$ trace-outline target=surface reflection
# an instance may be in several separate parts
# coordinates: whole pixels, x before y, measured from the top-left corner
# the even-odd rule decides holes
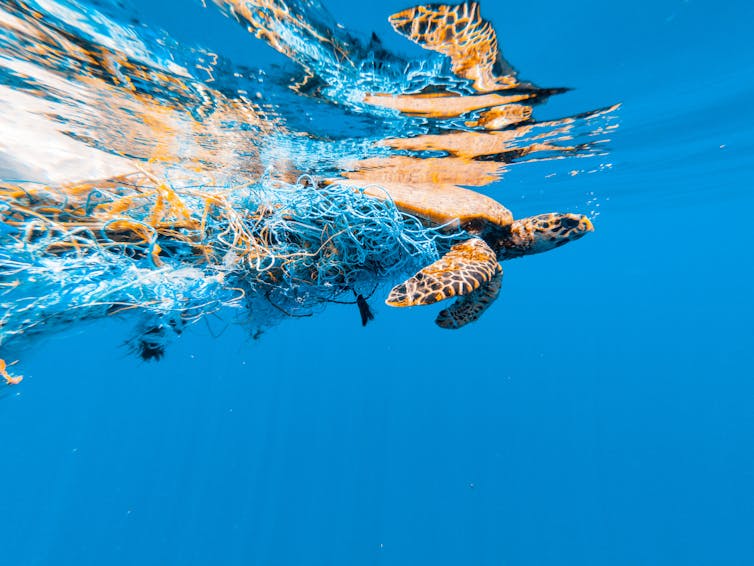
[[[0,201],[3,227],[0,267],[4,311],[1,334],[3,342],[85,318],[139,312],[140,328],[164,328],[166,336],[209,313],[231,308],[251,327],[263,326],[281,315],[305,315],[339,296],[368,298],[381,280],[433,262],[480,231],[480,220],[508,228],[510,213],[491,197],[473,191],[497,181],[514,163],[600,155],[614,122],[616,106],[555,120],[536,121],[534,108],[565,89],[539,87],[519,80],[515,69],[502,58],[495,32],[476,4],[419,6],[390,17],[394,30],[428,50],[426,57],[411,61],[385,50],[376,36],[364,41],[338,26],[319,2],[215,0],[222,10],[298,65],[290,71],[238,69],[218,54],[177,44],[166,34],[133,24],[128,13],[119,20],[117,3],[101,2],[106,11],[61,0],[3,0],[0,4],[0,122],[8,134],[2,142]],[[498,269],[480,283],[489,284]]]

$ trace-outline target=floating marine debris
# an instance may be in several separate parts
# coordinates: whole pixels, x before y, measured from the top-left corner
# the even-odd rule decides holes
[[[218,55],[184,48],[163,35],[156,35],[114,19],[115,5],[106,14],[62,0],[50,0],[44,13],[36,3],[14,0],[0,3],[0,123],[7,132],[0,169],[0,341],[3,345],[85,319],[108,316],[135,316],[139,329],[157,329],[133,344],[147,344],[147,357],[159,358],[173,330],[218,311],[232,311],[254,333],[281,315],[307,315],[345,294],[356,295],[362,322],[372,319],[367,302],[378,283],[419,271],[389,294],[388,304],[405,306],[461,297],[437,318],[441,327],[456,328],[478,318],[500,292],[502,260],[555,247],[591,231],[591,221],[579,215],[553,214],[516,220],[498,201],[477,191],[500,180],[509,168],[531,161],[600,155],[614,120],[615,106],[555,120],[536,121],[536,106],[564,90],[525,83],[501,55],[496,34],[476,3],[418,6],[390,17],[395,30],[426,49],[427,56],[414,61],[386,51],[375,36],[366,42],[337,26],[319,2],[215,0],[223,10],[298,65],[291,70],[241,71]],[[62,19],[62,7],[81,17]]]

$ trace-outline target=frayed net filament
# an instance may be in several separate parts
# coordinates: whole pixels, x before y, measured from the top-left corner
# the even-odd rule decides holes
[[[423,226],[418,220],[399,211],[391,202],[374,199],[347,185],[318,186],[308,179],[292,184],[268,179],[238,186],[199,185],[162,180],[146,172],[101,182],[57,186],[0,184],[1,249],[0,256],[0,301],[5,313],[0,321],[0,339],[6,340],[53,324],[138,310],[157,316],[177,315],[190,322],[224,308],[245,308],[249,315],[265,311],[261,304],[270,301],[287,313],[304,313],[355,288],[371,288],[389,272],[405,271],[437,258],[447,236]]]

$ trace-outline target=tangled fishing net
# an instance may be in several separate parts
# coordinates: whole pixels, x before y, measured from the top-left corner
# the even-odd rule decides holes
[[[375,199],[343,184],[318,185],[310,178],[301,178],[295,185],[269,179],[235,188],[167,182],[145,173],[103,182],[54,187],[37,185],[0,184],[0,308],[0,341],[5,342],[84,319],[135,312],[146,315],[145,332],[158,341],[166,328],[177,328],[224,309],[236,309],[243,321],[264,326],[275,315],[307,315],[314,309],[347,293],[352,301],[356,293],[371,294],[380,277],[433,261],[449,236],[423,226],[418,220],[397,210],[392,202]],[[141,351],[149,357],[149,343]]]
[[[368,43],[341,29],[318,2],[215,0],[225,11],[300,67],[296,73],[241,70],[210,51],[183,47],[168,36],[125,21],[122,3],[109,0],[88,4],[51,0],[44,2],[15,1],[0,7],[0,116],[10,134],[1,140],[0,174],[52,183],[0,182],[0,347],[89,318],[130,315],[138,320],[135,348],[145,358],[159,357],[168,337],[209,314],[228,310],[253,333],[285,316],[307,316],[331,301],[356,301],[364,318],[364,301],[382,280],[435,262],[461,234],[429,227],[397,209],[388,196],[379,200],[343,183],[318,183],[306,176],[293,183],[293,175],[306,172],[363,183],[447,184],[480,187],[497,179],[510,163],[598,155],[615,107],[537,123],[530,107],[561,91],[519,82],[502,58],[490,23],[482,19],[476,5],[421,7],[411,30],[442,24],[452,10],[471,11],[427,44],[402,24],[395,30],[438,54],[412,61],[388,52],[374,35]],[[109,180],[56,185],[53,181],[101,177]],[[6,370],[0,350],[0,376],[12,381]],[[255,180],[244,185],[236,179],[248,176]],[[287,180],[262,175],[269,170]],[[413,18],[411,9],[395,15]],[[135,173],[110,179],[123,170]]]

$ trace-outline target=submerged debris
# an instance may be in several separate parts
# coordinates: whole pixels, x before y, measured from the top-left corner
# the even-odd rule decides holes
[[[358,307],[360,314],[361,318],[362,326],[366,326],[369,321],[374,320],[374,315],[371,310],[371,309],[363,295],[359,294],[356,299],[356,303]]]
[[[419,221],[398,211],[390,201],[375,200],[350,187],[334,184],[322,187],[266,181],[250,186],[213,188],[162,183],[141,174],[130,178],[73,187],[0,185],[0,217],[7,229],[0,236],[0,280],[3,312],[0,339],[4,340],[81,319],[139,311],[163,319],[177,318],[186,324],[225,308],[260,310],[264,296],[287,313],[304,314],[358,285],[371,284],[392,271],[406,270],[438,256],[438,244],[449,236],[423,226]],[[163,351],[155,343],[165,325],[145,329],[135,348],[144,359],[159,359]]]

